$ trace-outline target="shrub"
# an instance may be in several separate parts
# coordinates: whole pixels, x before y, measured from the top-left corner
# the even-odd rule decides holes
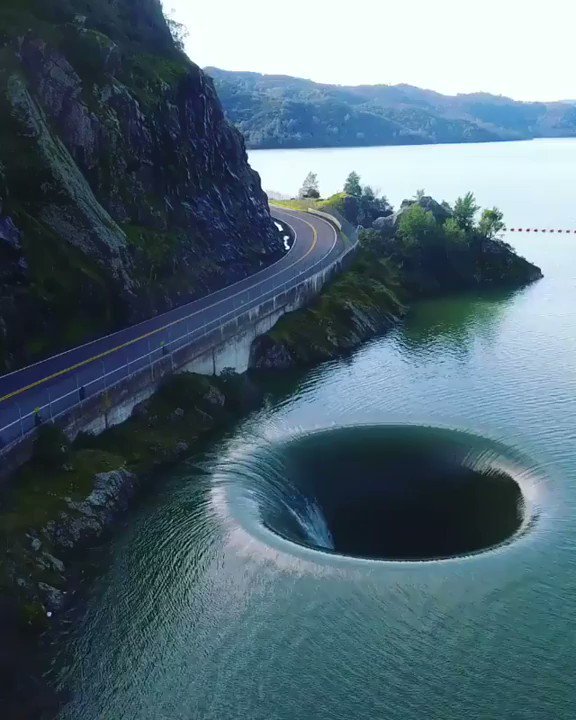
[[[62,430],[53,424],[48,423],[40,426],[38,430],[33,453],[33,462],[39,466],[48,469],[59,469],[63,467],[70,458],[70,444],[66,436]]]

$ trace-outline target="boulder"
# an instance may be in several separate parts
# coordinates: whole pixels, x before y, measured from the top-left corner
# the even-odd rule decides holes
[[[379,232],[385,237],[392,237],[397,229],[398,219],[397,213],[392,215],[384,216],[379,217],[373,222],[372,227]]]
[[[96,474],[92,491],[86,499],[79,502],[71,500],[68,504],[68,511],[62,514],[57,522],[50,523],[44,530],[56,547],[66,552],[74,551],[101,538],[121,514],[127,510],[128,506],[136,491],[136,476],[124,468],[112,471]]]
[[[434,217],[438,222],[442,223],[453,215],[450,207],[446,202],[439,203],[430,196],[424,196],[418,199],[408,199],[403,201],[398,214],[405,212],[414,205],[417,204],[425,210],[431,212]]]

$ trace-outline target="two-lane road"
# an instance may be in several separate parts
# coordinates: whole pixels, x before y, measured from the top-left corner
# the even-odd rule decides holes
[[[312,275],[333,263],[346,249],[344,240],[332,224],[314,215],[274,208],[274,217],[281,223],[288,224],[294,232],[294,241],[289,252],[278,262],[240,281],[202,298],[147,320],[17,371],[0,377],[0,444],[6,446],[34,427],[36,409],[41,408],[41,416],[46,420],[77,404],[80,398],[92,396],[158,359],[167,353],[193,341],[238,314],[276,295],[283,286],[296,284],[298,280]]]

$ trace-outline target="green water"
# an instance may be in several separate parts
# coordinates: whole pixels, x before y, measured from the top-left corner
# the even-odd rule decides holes
[[[102,572],[91,587],[85,611],[63,640],[54,675],[71,696],[61,717],[70,720],[227,720],[430,719],[535,720],[573,718],[576,698],[572,674],[576,665],[576,315],[576,239],[569,236],[512,237],[521,252],[542,266],[546,279],[518,293],[495,293],[429,301],[416,306],[403,326],[361,348],[352,357],[269,382],[267,407],[238,426],[232,435],[159,482],[101,558]],[[303,431],[358,423],[435,425],[498,441],[528,459],[528,470],[541,477],[533,493],[541,511],[536,522],[517,540],[482,554],[439,562],[385,563],[332,556],[294,545],[261,529],[255,507],[232,496],[230,484],[247,482],[242,458],[251,450]],[[519,193],[508,198],[511,213],[534,212],[543,195]],[[573,221],[571,206],[548,220],[562,226]],[[551,192],[555,178],[552,166],[540,192]],[[474,186],[473,169],[461,183]]]

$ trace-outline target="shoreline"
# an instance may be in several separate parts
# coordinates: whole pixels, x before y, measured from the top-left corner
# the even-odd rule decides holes
[[[438,147],[499,145],[508,144],[530,143],[537,141],[559,141],[572,140],[576,141],[576,135],[568,135],[566,136],[534,137],[526,138],[476,141],[464,142],[459,141],[449,142],[429,142],[401,144],[345,145],[336,145],[275,147],[271,146],[261,147],[247,146],[247,151],[251,153],[263,151],[304,151],[315,150],[319,151],[350,150],[388,148],[409,148]]]

